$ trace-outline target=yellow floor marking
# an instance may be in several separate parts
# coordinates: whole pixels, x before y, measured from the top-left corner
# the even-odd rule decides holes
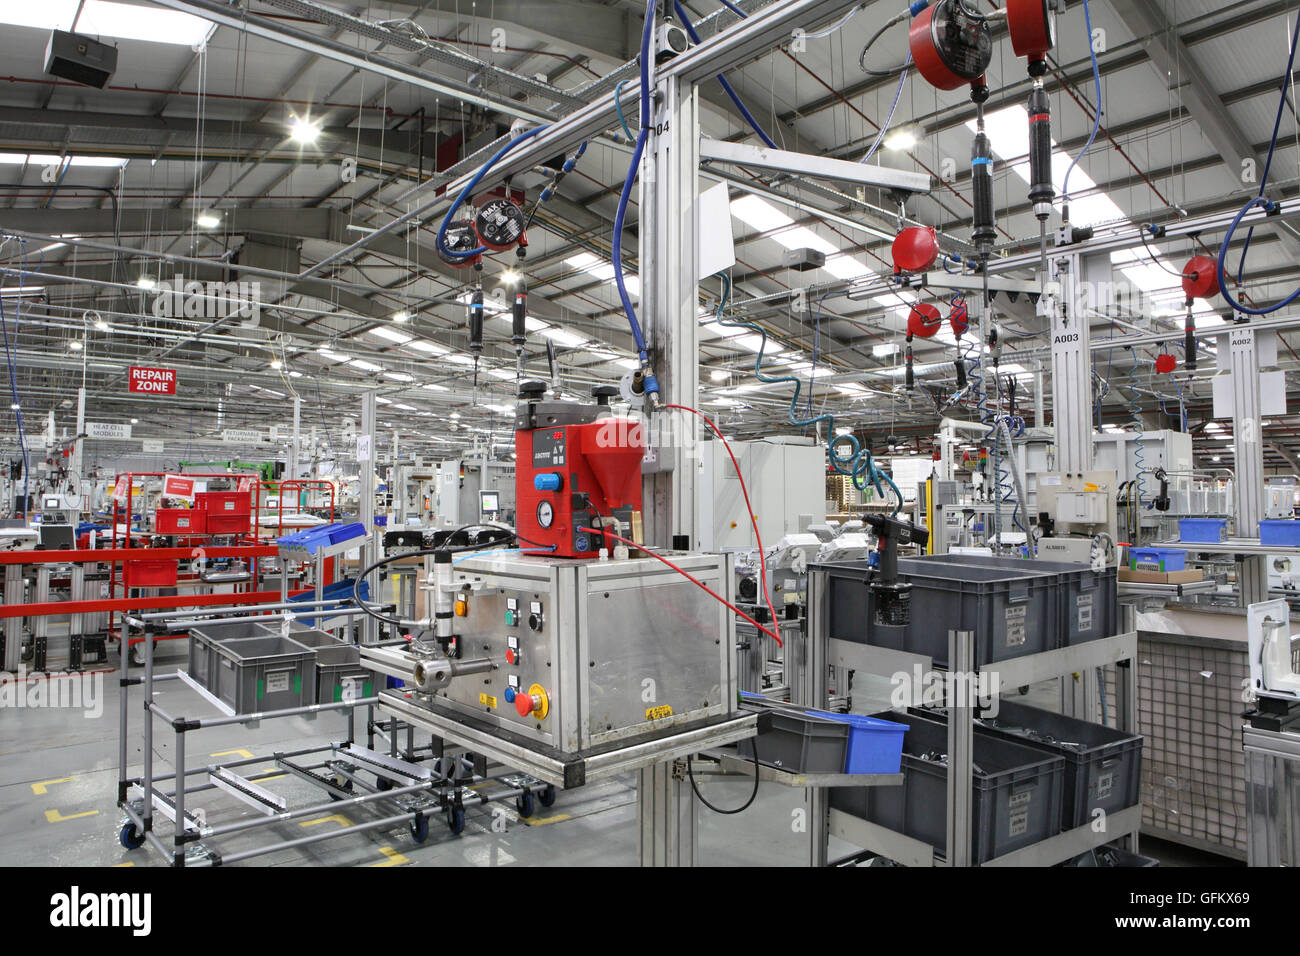
[[[571,819],[571,815],[567,814],[558,814],[553,816],[544,818],[520,818],[521,821],[531,826],[539,826]]]
[[[124,863],[114,864],[112,868],[132,867],[136,866],[134,862],[122,862]]]
[[[46,794],[48,785],[75,781],[75,777],[60,778],[47,780],[30,784],[35,795],[41,795]]]
[[[342,814],[334,814],[299,822],[299,826],[306,827],[329,822],[336,822],[342,827],[353,826],[352,821]]]
[[[48,823],[61,822],[74,819],[98,814],[99,810],[94,810],[70,814],[65,816],[59,810],[46,810],[45,815]]]
[[[368,865],[374,867],[388,867],[401,865],[411,862],[408,858],[388,846],[379,847],[379,852],[388,858],[385,861]]]
[[[212,757],[217,757],[234,755],[249,759],[253,758],[254,755],[246,749],[237,749],[208,754]]]

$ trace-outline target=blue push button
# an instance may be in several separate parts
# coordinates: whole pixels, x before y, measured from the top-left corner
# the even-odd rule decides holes
[[[562,486],[562,476],[558,473],[537,473],[534,477],[534,489],[540,491],[559,491]]]
[[[508,704],[512,704],[516,697],[516,691],[514,687],[507,687],[503,695],[505,700]]]

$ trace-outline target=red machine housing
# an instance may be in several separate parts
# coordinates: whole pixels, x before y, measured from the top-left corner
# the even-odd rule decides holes
[[[631,525],[632,514],[642,510],[642,487],[641,464],[646,448],[643,424],[630,419],[610,416],[586,423],[556,424],[516,431],[516,523],[522,547],[553,547],[548,555],[579,558],[597,557],[602,544],[601,536],[586,532],[599,517],[614,517]]]

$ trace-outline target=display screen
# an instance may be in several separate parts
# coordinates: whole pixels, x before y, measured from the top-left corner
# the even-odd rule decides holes
[[[480,492],[480,513],[495,513],[500,511],[500,496],[499,492],[493,491]]]

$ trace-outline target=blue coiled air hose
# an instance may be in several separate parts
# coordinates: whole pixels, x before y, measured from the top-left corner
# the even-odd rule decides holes
[[[731,293],[731,279],[726,273],[718,273],[725,286],[715,314],[715,321],[724,327],[748,329],[761,337],[760,346],[755,359],[755,377],[764,384],[792,384],[794,388],[789,409],[789,421],[797,427],[807,427],[825,423],[827,428],[829,460],[836,473],[849,476],[858,490],[865,490],[869,483],[883,499],[885,494],[882,484],[886,484],[892,489],[896,502],[892,515],[897,515],[903,505],[903,497],[897,486],[889,475],[877,469],[870,450],[862,447],[853,434],[836,435],[834,415],[827,413],[807,418],[799,418],[798,406],[802,383],[795,375],[771,376],[764,374],[761,367],[767,343],[767,333],[762,327],[752,323],[726,320],[723,315]],[[839,445],[846,445],[851,450],[843,457],[836,451]]]

